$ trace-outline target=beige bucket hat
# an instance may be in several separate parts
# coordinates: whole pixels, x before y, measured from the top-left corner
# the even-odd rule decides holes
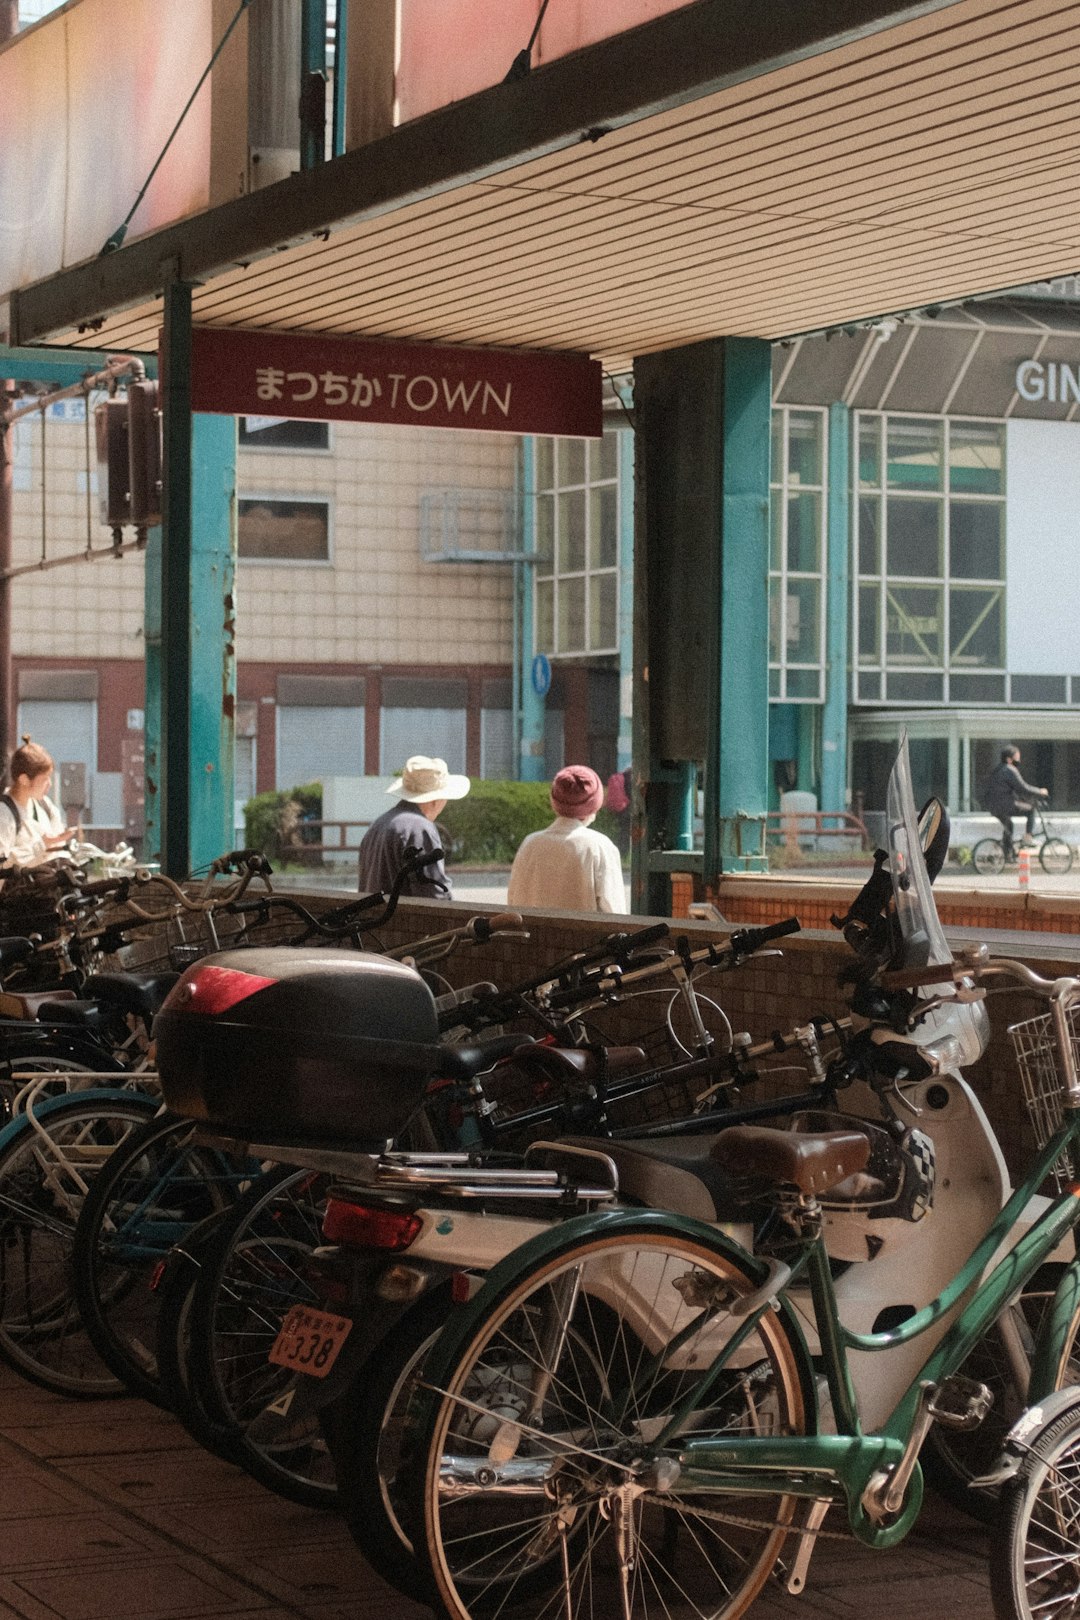
[[[407,760],[401,776],[391,783],[386,792],[412,803],[421,804],[443,799],[454,800],[463,798],[469,793],[471,784],[467,776],[450,773],[444,759],[424,756],[412,756]]]

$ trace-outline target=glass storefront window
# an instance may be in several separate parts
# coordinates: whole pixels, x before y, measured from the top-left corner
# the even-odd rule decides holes
[[[888,534],[887,539],[888,573],[894,577],[933,578],[942,576],[942,531],[943,505],[939,501],[896,496],[887,501]]]
[[[772,698],[793,702],[822,702],[824,694],[825,639],[824,602],[826,413],[819,409],[775,408],[772,417],[770,500],[769,654],[770,666],[769,691]]]
[[[1005,693],[1005,554],[1004,423],[864,412],[855,418],[860,490],[852,540],[853,592],[853,696],[856,703],[984,701],[970,684],[974,670],[986,681],[985,691]],[[869,671],[877,669],[884,679],[873,681]]]
[[[580,656],[590,653],[617,653],[619,649],[618,583],[619,561],[618,430],[608,430],[600,441],[539,438],[535,439],[535,541],[538,558],[534,584],[535,650],[554,655]]]
[[[886,418],[887,482],[889,489],[937,491],[943,487],[943,419],[891,416]]]

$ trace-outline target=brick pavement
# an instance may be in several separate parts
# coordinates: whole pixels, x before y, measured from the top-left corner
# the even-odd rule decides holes
[[[429,1612],[399,1597],[368,1570],[335,1516],[301,1509],[272,1496],[231,1466],[201,1451],[170,1417],[137,1400],[90,1404],[63,1401],[3,1371],[0,1375],[0,1476],[3,1490],[0,1524],[0,1620],[333,1620],[420,1620]],[[889,1620],[986,1620],[990,1613],[983,1534],[950,1510],[934,1505],[905,1547],[877,1555],[849,1543],[820,1543],[807,1591],[799,1600],[773,1589],[753,1609],[753,1620],[851,1620],[888,1615]]]

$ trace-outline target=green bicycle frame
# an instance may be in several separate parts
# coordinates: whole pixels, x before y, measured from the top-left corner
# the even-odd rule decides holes
[[[902,1539],[917,1516],[922,1496],[921,1472],[915,1469],[902,1510],[887,1525],[870,1518],[861,1501],[874,1474],[897,1463],[904,1451],[924,1385],[954,1373],[1004,1309],[1080,1219],[1080,1184],[1072,1184],[1056,1197],[1032,1227],[1002,1257],[981,1282],[977,1281],[1007,1239],[1030,1199],[1062,1154],[1076,1148],[1080,1139],[1080,1110],[1067,1110],[1063,1124],[1038,1157],[1025,1182],[1017,1188],[961,1270],[933,1301],[900,1325],[885,1332],[867,1335],[850,1331],[840,1322],[826,1250],[820,1233],[804,1246],[786,1286],[803,1274],[808,1277],[838,1432],[834,1435],[694,1437],[679,1445],[680,1488],[727,1494],[754,1493],[845,1500],[852,1532],[867,1545],[887,1548]],[[883,1351],[915,1339],[956,1308],[974,1286],[974,1292],[896,1405],[879,1434],[863,1436],[847,1359],[848,1350]],[[1030,1389],[1033,1400],[1045,1395],[1062,1348],[1062,1337],[1080,1290],[1080,1262],[1066,1272],[1037,1349]],[[712,1384],[749,1326],[760,1319],[771,1304],[764,1300],[705,1374],[693,1397]],[[677,1416],[667,1427],[670,1434],[679,1425]]]

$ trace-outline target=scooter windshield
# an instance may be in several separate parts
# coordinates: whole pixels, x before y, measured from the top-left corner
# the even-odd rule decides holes
[[[887,796],[888,845],[890,870],[897,918],[904,944],[903,967],[911,968],[950,963],[953,959],[938,915],[924,855],[925,828],[921,827],[915,807],[907,739],[904,735],[890,775]],[[956,1042],[955,1063],[968,1064],[976,1060],[988,1044],[989,1022],[984,1004],[953,1000],[931,1011],[917,1025],[915,1035],[919,1045],[938,1045],[944,1041]],[[922,989],[922,1000],[950,994],[947,984]]]

